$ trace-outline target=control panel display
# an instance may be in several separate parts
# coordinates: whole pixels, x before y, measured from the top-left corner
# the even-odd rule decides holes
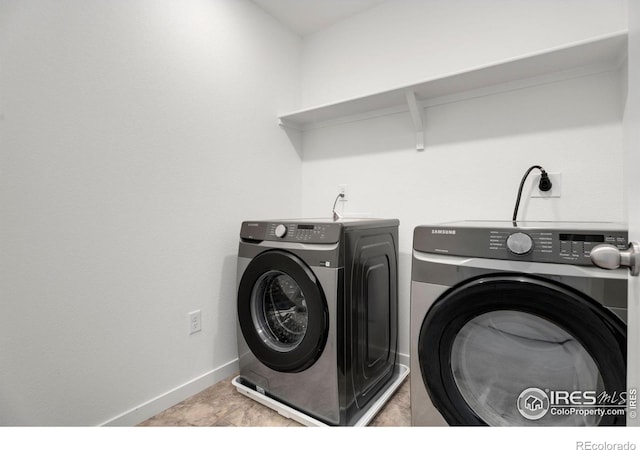
[[[601,243],[606,241],[604,235],[579,234],[573,234],[559,233],[559,237],[561,241],[570,241],[593,242],[599,242]]]
[[[627,239],[625,236],[609,234],[610,235],[598,234],[577,234],[559,233],[559,257],[563,260],[569,262],[578,262],[586,260],[590,260],[590,254],[592,249],[596,246],[602,243],[609,243],[617,246],[622,250],[626,248],[626,243]]]
[[[423,226],[417,228],[414,237],[414,248],[419,251],[441,254],[537,262],[547,262],[582,265],[593,265],[590,258],[591,251],[600,244],[611,244],[622,250],[627,249],[628,233],[622,229],[592,229],[582,231],[580,227],[559,229],[508,226],[468,227],[462,223],[445,226]]]
[[[341,228],[339,224],[330,224],[320,223],[316,224],[284,222],[267,223],[265,240],[274,241],[295,242],[302,243],[331,243],[338,242]]]

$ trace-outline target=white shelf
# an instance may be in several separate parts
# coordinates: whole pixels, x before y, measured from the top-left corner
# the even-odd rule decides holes
[[[421,109],[429,106],[541,84],[563,79],[567,79],[618,68],[626,56],[627,46],[627,31],[621,31],[616,33],[606,35],[535,53],[433,78],[422,82],[364,96],[284,114],[278,117],[280,125],[300,130],[306,130],[410,110],[418,138],[417,146],[420,147],[420,133],[424,132]]]

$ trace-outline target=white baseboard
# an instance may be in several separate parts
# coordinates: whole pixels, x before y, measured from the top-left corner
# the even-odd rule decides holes
[[[231,361],[161,395],[115,417],[97,426],[134,426],[155,415],[196,394],[218,382],[232,375],[238,371],[238,359]],[[398,362],[409,367],[409,355],[398,353]]]
[[[192,380],[138,406],[115,417],[97,426],[134,426],[151,417],[188,398],[196,394],[218,382],[232,375],[238,371],[238,360],[235,359]]]

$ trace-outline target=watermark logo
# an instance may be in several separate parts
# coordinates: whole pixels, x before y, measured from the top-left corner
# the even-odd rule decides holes
[[[576,441],[576,450],[636,450],[636,444],[630,441],[624,442],[606,442],[580,441]]]
[[[633,388],[629,390],[628,403],[629,414],[630,418],[635,419],[637,416],[637,389]]]
[[[631,389],[627,392],[620,392],[572,391],[541,389],[532,387],[523,390],[517,398],[517,409],[522,416],[529,420],[539,420],[548,414],[555,416],[622,416],[628,411],[631,418],[636,416],[636,401],[637,389]]]
[[[549,397],[543,390],[536,388],[527,388],[519,395],[517,402],[517,409],[522,416],[530,420],[537,420],[545,416],[549,410],[550,404]]]

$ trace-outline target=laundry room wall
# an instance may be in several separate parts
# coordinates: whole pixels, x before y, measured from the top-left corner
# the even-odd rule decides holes
[[[240,221],[252,218],[299,216],[301,210],[301,159],[285,134],[275,124],[276,112],[298,106],[301,40],[247,0],[147,0],[125,1],[79,0],[3,0],[0,4],[0,342],[0,425],[133,425],[236,371],[235,297],[236,257]],[[203,331],[189,335],[188,312],[201,309]]]
[[[624,217],[623,194],[623,160],[621,126],[624,91],[623,70],[613,70],[429,107],[425,110],[426,150],[416,151],[413,124],[408,112],[309,130],[303,134],[303,216],[329,215],[339,185],[347,185],[348,200],[338,207],[345,214],[400,218],[400,351],[406,359],[409,353],[409,297],[412,230],[418,224],[472,219],[511,220],[518,186],[526,169],[538,163],[550,172],[562,174],[560,198],[529,198],[533,188],[531,181],[526,185],[518,218],[532,220],[622,221]],[[382,91],[626,29],[626,13],[624,1],[592,0],[517,2],[498,0],[478,2],[471,0],[388,2],[305,39],[303,50],[302,107],[310,107]]]
[[[385,2],[351,18],[305,38],[302,63],[302,109],[406,85],[502,60],[627,28],[625,0],[405,0]]]

